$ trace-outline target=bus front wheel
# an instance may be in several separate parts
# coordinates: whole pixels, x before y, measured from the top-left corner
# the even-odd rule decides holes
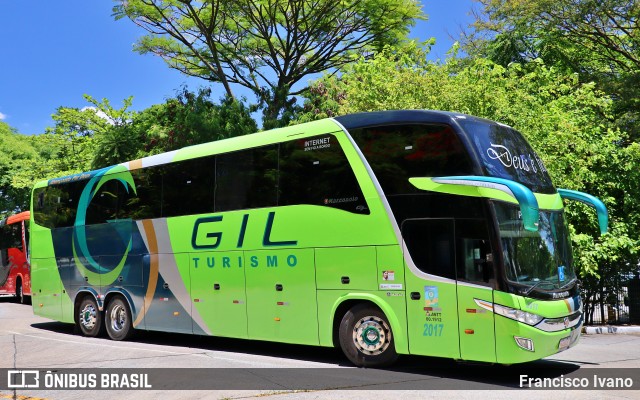
[[[119,296],[112,299],[108,304],[105,315],[105,323],[108,336],[113,340],[120,341],[128,339],[133,333],[131,314],[127,302],[121,297]]]
[[[350,309],[343,317],[339,329],[339,337],[340,345],[344,353],[353,364],[360,367],[382,367],[392,364],[398,356],[395,350],[392,332],[388,320],[382,311],[377,308],[367,304],[359,304]]]
[[[82,334],[89,337],[99,337],[103,332],[103,325],[102,316],[95,299],[91,296],[85,296],[80,303],[78,310],[78,325]]]

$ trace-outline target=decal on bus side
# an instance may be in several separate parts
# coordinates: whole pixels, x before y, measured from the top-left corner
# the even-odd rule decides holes
[[[209,268],[221,267],[222,268],[229,268],[236,267],[241,268],[244,266],[243,261],[243,257],[239,256],[222,256],[218,257],[214,256],[210,256],[206,257],[193,257],[194,268],[198,268],[205,265]],[[267,255],[262,258],[254,255],[249,258],[250,266],[254,268],[258,267],[262,264],[269,268],[277,268],[279,265],[284,267],[285,263],[278,263],[281,258],[277,255]],[[298,264],[298,260],[297,256],[293,254],[289,254],[284,261],[288,267],[294,267]]]
[[[218,231],[206,232],[206,239],[216,239],[209,243],[198,243],[197,238],[201,228],[206,229],[209,225],[223,220],[223,216],[208,217],[200,218],[195,221],[192,235],[191,244],[194,249],[217,249],[221,243],[223,232]],[[276,212],[270,212],[267,220],[263,237],[263,246],[267,247],[282,246],[296,246],[298,242],[295,240],[276,241],[271,239],[271,234],[275,218]],[[236,248],[242,248],[249,218],[249,214],[244,214]]]

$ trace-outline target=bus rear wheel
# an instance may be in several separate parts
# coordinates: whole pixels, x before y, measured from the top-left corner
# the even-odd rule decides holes
[[[112,299],[108,304],[105,315],[105,323],[108,336],[113,340],[120,341],[130,338],[133,332],[131,313],[127,303],[122,297],[119,296]]]
[[[78,309],[78,318],[77,323],[83,336],[90,337],[99,337],[103,332],[103,326],[102,315],[94,298],[90,295],[83,298]]]
[[[350,309],[343,317],[339,329],[339,337],[340,345],[344,353],[353,364],[360,367],[381,367],[390,365],[395,362],[398,356],[396,352],[391,329],[385,314],[377,308],[366,304],[359,304]]]

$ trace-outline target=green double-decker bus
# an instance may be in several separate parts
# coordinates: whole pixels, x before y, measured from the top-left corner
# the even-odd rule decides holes
[[[31,251],[34,313],[44,317],[77,324],[84,336],[107,335],[114,340],[126,340],[136,329],[174,332],[323,346],[339,346],[356,366],[381,366],[391,364],[400,353],[509,364],[543,358],[575,345],[583,318],[562,198],[575,199],[595,206],[601,231],[607,231],[607,211],[601,201],[584,193],[554,188],[541,160],[518,132],[508,126],[466,115],[433,111],[386,111],[345,116],[189,147],[94,171],[41,182],[32,190]]]

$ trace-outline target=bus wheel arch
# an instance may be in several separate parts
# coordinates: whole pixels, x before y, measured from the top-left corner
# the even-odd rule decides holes
[[[75,308],[74,319],[82,335],[89,337],[98,337],[104,335],[103,315],[94,296],[90,293],[85,293],[77,297],[74,308]]]
[[[395,362],[398,356],[392,327],[386,314],[378,305],[371,301],[363,300],[348,300],[338,306],[334,319],[334,344],[337,335],[337,341],[343,352],[352,363],[360,367],[380,367],[387,366]]]
[[[105,300],[104,322],[106,331],[108,335],[112,340],[119,341],[123,341],[129,339],[134,334],[131,306],[125,296],[119,293],[115,293],[108,296]]]

